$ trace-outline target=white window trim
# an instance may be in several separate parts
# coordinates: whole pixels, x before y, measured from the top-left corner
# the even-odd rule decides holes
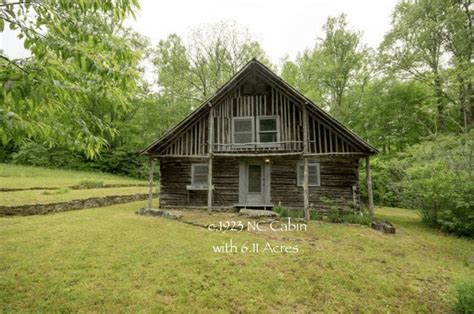
[[[192,164],[191,173],[191,186],[194,187],[206,187],[208,186],[208,182],[206,181],[207,182],[203,185],[199,185],[195,184],[195,167],[198,166],[204,166],[208,167],[209,166],[208,163],[194,163]]]
[[[235,140],[235,121],[240,121],[249,120],[252,122],[251,123],[252,142],[248,144],[250,144],[254,142],[255,140],[255,128],[254,117],[248,116],[244,117],[233,117],[232,120],[232,143],[238,145],[238,147],[244,147],[248,146],[246,144],[248,143],[236,143]],[[249,132],[237,132],[240,133],[251,133]]]
[[[312,166],[316,166],[317,170],[317,182],[316,184],[312,184],[309,182],[308,181],[308,186],[319,186],[321,185],[320,168],[320,163],[316,162],[308,162],[308,167]],[[304,173],[299,173],[301,172],[299,170],[302,165],[304,170],[304,162],[298,162],[296,172],[297,170],[297,186],[304,186],[301,184],[299,184],[300,181],[303,182],[303,179]]]
[[[260,145],[269,146],[275,146],[279,145],[280,139],[280,120],[278,115],[272,115],[270,116],[258,116],[257,119],[257,131],[256,131],[258,142]],[[274,131],[260,131],[260,121],[267,119],[275,119],[276,123],[276,130]],[[275,142],[261,142],[260,139],[260,133],[273,133],[276,132],[277,134],[277,141]]]

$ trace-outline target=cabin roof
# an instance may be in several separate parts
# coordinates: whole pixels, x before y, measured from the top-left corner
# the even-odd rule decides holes
[[[322,117],[329,122],[336,128],[347,135],[366,149],[366,154],[375,154],[379,151],[355,133],[318,106],[312,101],[277,75],[261,62],[254,58],[244,66],[226,83],[222,86],[210,97],[173,127],[164,134],[141,151],[141,154],[148,155],[152,155],[161,145],[166,144],[167,140],[176,132],[178,132],[196,118],[207,112],[212,105],[226,94],[230,90],[250,71],[254,70],[258,72],[287,92],[307,106],[307,109],[317,115]]]

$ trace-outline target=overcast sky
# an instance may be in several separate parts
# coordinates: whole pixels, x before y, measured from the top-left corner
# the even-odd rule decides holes
[[[363,31],[364,35],[363,39],[365,43],[374,48],[378,46],[390,25],[390,15],[394,8],[397,0],[247,0],[175,0],[169,1],[141,0],[141,10],[136,19],[127,23],[137,31],[146,36],[155,44],[170,33],[176,33],[185,39],[191,28],[224,20],[234,20],[239,24],[248,28],[254,37],[260,42],[273,63],[278,64],[286,54],[292,58],[299,52],[314,45],[315,39],[322,36],[322,27],[328,16],[336,16],[345,11],[352,28]],[[28,54],[22,49],[22,44],[11,31],[0,32],[0,47],[9,57],[23,57]]]

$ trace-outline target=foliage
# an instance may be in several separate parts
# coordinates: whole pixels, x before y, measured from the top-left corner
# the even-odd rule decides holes
[[[403,206],[420,210],[423,220],[427,225],[460,235],[474,236],[474,181],[472,177],[472,166],[474,146],[474,131],[470,131],[467,138],[453,135],[438,136],[434,139],[413,146],[402,153],[398,154],[396,158],[379,158],[373,161],[374,198],[380,203],[392,206]],[[361,173],[361,180],[364,180],[365,174]],[[365,189],[361,193],[366,194]]]
[[[82,180],[74,187],[77,187],[79,189],[87,189],[100,188],[104,186],[104,182],[102,181],[92,180],[88,179],[90,180]]]
[[[362,213],[355,213],[351,211],[339,209],[334,208],[326,211],[315,210],[310,212],[310,220],[316,220],[327,221],[333,223],[346,223],[353,224],[370,225],[372,219],[369,215]],[[300,210],[291,210],[279,204],[279,205],[273,208],[273,211],[277,213],[282,217],[300,218],[300,219],[304,218],[304,211]]]
[[[282,77],[299,89],[314,101],[337,117],[344,119],[342,116],[347,106],[354,99],[348,99],[348,94],[363,87],[368,79],[369,69],[368,59],[370,52],[361,41],[361,33],[349,29],[346,15],[343,14],[337,17],[329,17],[323,28],[325,33],[324,38],[318,40],[313,50],[305,51],[297,60],[295,64],[288,60],[283,64]]]
[[[31,58],[22,60],[12,60],[1,54],[2,66],[0,72],[0,137],[4,146],[12,141],[16,146],[31,139],[47,147],[66,146],[78,151],[82,151],[88,158],[95,157],[108,141],[117,135],[117,130],[112,125],[115,118],[126,112],[131,93],[135,92],[140,76],[138,66],[141,56],[140,46],[134,34],[122,27],[123,19],[133,13],[139,3],[135,0],[113,1],[58,1],[48,0],[44,1],[8,2],[0,6],[0,31],[4,31],[4,24],[19,32],[18,37],[23,40],[25,48],[31,52]]]
[[[387,70],[402,77],[409,77],[431,88],[436,105],[436,126],[437,130],[445,131],[451,129],[457,124],[466,132],[474,124],[473,115],[474,104],[468,100],[473,98],[472,81],[473,75],[472,62],[473,47],[472,40],[472,11],[470,7],[470,1],[463,1],[422,0],[420,1],[400,1],[396,6],[392,22],[392,28],[385,38],[380,50],[380,60]],[[412,31],[416,29],[416,36]],[[451,64],[451,69],[446,67]]]
[[[316,220],[327,221],[333,223],[344,223],[351,224],[370,225],[372,218],[371,216],[362,212],[358,213],[350,211],[332,209],[327,211],[317,211],[311,212],[311,220]]]
[[[285,207],[280,204],[272,209],[272,210],[280,215],[280,217],[300,218],[304,218],[304,212],[301,210],[292,210]]]
[[[91,170],[140,178],[145,178],[147,175],[147,167],[144,162],[144,158],[139,156],[137,151],[127,150],[121,147],[115,148],[109,148],[101,153],[98,158],[90,160],[85,155],[80,152],[72,152],[67,148],[57,148],[59,147],[48,148],[41,144],[33,142],[26,142],[19,147],[15,152],[11,154],[11,163],[16,164],[44,167],[80,170]]]
[[[468,281],[462,282],[456,285],[455,288],[456,303],[454,304],[453,309],[456,313],[468,314],[469,313],[474,313],[474,281]]]
[[[388,77],[387,78],[371,80],[359,95],[353,94],[355,98],[360,99],[359,105],[352,105],[344,116],[345,122],[358,134],[364,134],[367,140],[385,155],[390,155],[404,150],[411,145],[419,143],[429,136],[435,133],[435,122],[431,113],[433,105],[428,88],[416,81],[404,81]]]
[[[247,29],[241,27],[234,22],[220,22],[215,24],[193,29],[190,34],[190,39],[186,44],[177,34],[171,34],[165,39],[160,41],[155,51],[153,62],[156,68],[157,78],[157,83],[162,89],[162,94],[172,105],[183,106],[189,111],[194,106],[199,104],[214,93],[218,89],[244,65],[254,57],[267,64],[270,64],[260,44],[252,38]]]

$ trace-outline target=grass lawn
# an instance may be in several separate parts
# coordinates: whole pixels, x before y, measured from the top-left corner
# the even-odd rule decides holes
[[[65,187],[75,185],[84,180],[88,180],[103,181],[104,184],[136,184],[145,183],[147,182],[131,178],[97,172],[93,172],[65,170],[50,169],[17,165],[5,164],[0,163],[0,188],[18,188],[41,187]]]
[[[0,192],[0,206],[9,206],[31,204],[51,203],[67,201],[77,199],[83,199],[93,197],[99,197],[113,195],[126,195],[140,193],[148,193],[148,187],[122,187],[120,188],[106,188],[90,189],[72,190],[68,189],[52,190],[34,190],[24,191]]]
[[[210,310],[262,311],[427,312],[448,312],[451,299],[450,286],[457,281],[474,276],[472,261],[474,252],[473,241],[446,235],[424,228],[415,212],[403,209],[377,208],[377,215],[393,222],[397,228],[397,235],[386,235],[366,227],[316,222],[311,222],[306,232],[217,232],[162,218],[138,216],[133,212],[144,205],[145,201],[114,206],[39,216],[0,218],[0,311],[51,311],[55,312],[84,311],[92,312],[139,311],[193,311],[206,312]],[[212,247],[232,240],[236,245],[258,243],[262,249],[268,243],[272,246],[281,245],[298,246],[298,253],[214,253]]]

